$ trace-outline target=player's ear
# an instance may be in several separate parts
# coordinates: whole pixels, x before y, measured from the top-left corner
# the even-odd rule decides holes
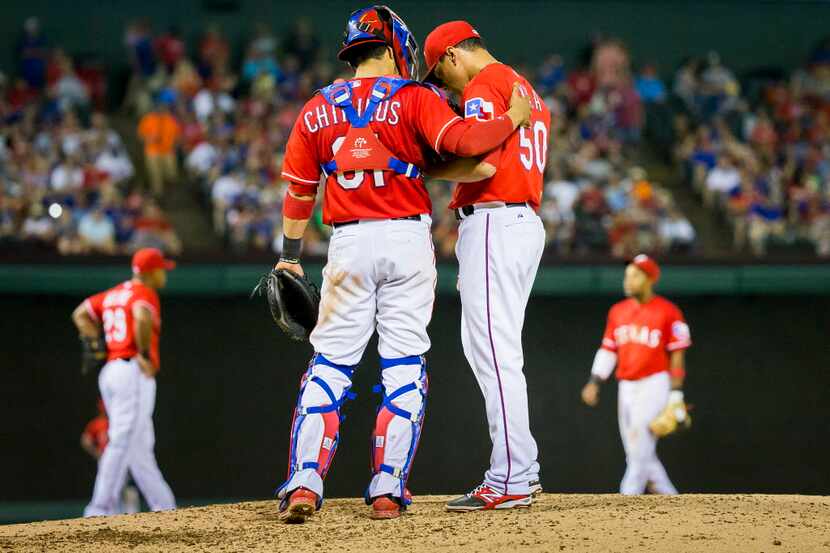
[[[457,65],[456,64],[456,56],[454,47],[450,46],[446,48],[445,55],[447,59],[449,59],[453,66]]]

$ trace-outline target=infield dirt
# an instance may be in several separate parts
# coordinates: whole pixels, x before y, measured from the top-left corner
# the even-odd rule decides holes
[[[327,499],[323,509],[303,525],[287,525],[278,521],[276,501],[266,501],[181,509],[177,511],[0,526],[0,551],[29,552],[167,552],[196,551],[217,552],[258,551],[304,553],[347,552],[442,552],[479,551],[488,553],[569,552],[724,552],[785,553],[830,552],[830,497],[783,495],[703,495],[623,497],[618,495],[572,495],[542,494],[530,509],[455,514],[444,511],[445,496],[418,496],[408,512],[397,520],[373,521],[367,517],[368,507],[359,499]]]

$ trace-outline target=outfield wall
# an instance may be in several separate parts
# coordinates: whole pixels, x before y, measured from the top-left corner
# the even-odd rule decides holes
[[[660,454],[679,489],[693,492],[757,492],[830,494],[830,427],[825,423],[830,407],[830,350],[827,339],[830,328],[830,297],[823,295],[764,296],[751,295],[684,295],[676,298],[690,322],[695,343],[688,356],[688,399],[694,406],[695,428],[687,435],[661,443]],[[156,419],[158,460],[179,497],[268,497],[286,471],[288,426],[300,376],[311,353],[308,345],[291,343],[277,332],[263,305],[240,296],[169,295],[163,298],[164,328]],[[0,458],[0,502],[84,499],[90,494],[95,466],[77,444],[85,422],[95,414],[96,380],[78,375],[79,343],[68,316],[83,294],[30,293],[0,296],[0,335],[4,398],[0,405],[0,423],[3,454]],[[537,296],[531,298],[525,330],[526,372],[530,390],[531,420],[539,445],[544,486],[555,491],[615,492],[625,462],[616,429],[615,384],[604,388],[602,405],[594,412],[580,405],[578,396],[600,338],[611,296]],[[410,485],[414,493],[450,493],[477,484],[488,460],[489,443],[482,399],[460,350],[458,326],[460,307],[457,295],[441,291],[432,325],[433,348],[429,355],[431,386],[425,431]],[[328,482],[332,496],[361,495],[368,477],[368,439],[378,398],[369,392],[378,375],[377,357],[372,343],[354,381],[359,398],[346,406],[343,441]]]

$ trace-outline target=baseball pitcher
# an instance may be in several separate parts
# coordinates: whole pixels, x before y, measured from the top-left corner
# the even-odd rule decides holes
[[[175,266],[174,262],[165,259],[159,249],[145,248],[136,252],[132,259],[133,278],[110,289],[87,298],[73,311],[72,318],[82,338],[88,341],[99,341],[103,329],[107,361],[98,375],[100,393],[109,417],[108,444],[100,459],[92,499],[84,512],[84,516],[119,514],[119,496],[129,471],[152,511],[175,509],[173,493],[161,474],[154,453],[155,436],[152,418],[156,394],[155,376],[160,369],[159,344],[161,313],[157,290],[166,286],[166,272]]]
[[[616,377],[619,381],[618,410],[619,428],[626,456],[627,467],[620,486],[620,493],[627,495],[643,494],[647,488],[657,494],[677,494],[676,490],[657,455],[656,448],[658,438],[692,424],[684,400],[682,388],[685,377],[684,351],[691,346],[690,331],[679,308],[652,290],[661,273],[658,264],[646,255],[639,255],[626,267],[623,285],[626,299],[616,304],[610,309],[600,349],[596,353],[589,382],[582,388],[582,399],[590,407],[598,405],[600,384],[609,378],[616,365]]]
[[[487,122],[464,120],[453,112],[438,89],[412,80],[417,74],[417,43],[401,18],[384,5],[355,10],[348,20],[343,46],[337,57],[355,69],[355,78],[323,88],[302,108],[286,146],[282,176],[290,182],[284,203],[284,248],[276,269],[303,274],[300,263],[301,239],[312,212],[319,182],[324,181],[323,220],[333,228],[322,284],[318,321],[309,337],[315,352],[305,373],[291,427],[288,480],[277,490],[282,520],[302,523],[322,505],[323,483],[338,444],[341,405],[351,397],[352,375],[375,329],[378,333],[381,374],[377,389],[382,398],[372,439],[372,477],[365,494],[373,518],[395,518],[410,501],[406,488],[421,430],[427,387],[425,354],[431,345],[426,329],[432,314],[436,273],[430,227],[431,202],[421,175],[429,155],[477,156],[495,148],[529,117],[530,104],[516,92],[506,113]]]
[[[550,112],[527,80],[492,56],[485,47],[478,32],[466,21],[453,21],[439,26],[426,38],[425,49],[428,79],[440,82],[461,97],[464,115],[467,121],[492,121],[508,111],[512,83],[518,82],[520,94],[529,100],[531,107],[530,121],[500,146],[490,151],[481,162],[474,182],[459,181],[450,205],[461,222],[456,250],[459,266],[459,287],[462,304],[461,332],[463,349],[484,396],[490,435],[493,446],[488,469],[481,484],[471,492],[446,504],[450,511],[466,511],[530,506],[535,493],[541,491],[536,443],[530,431],[526,381],[523,370],[522,330],[526,307],[544,247],[545,232],[536,212],[540,205],[551,118]]]

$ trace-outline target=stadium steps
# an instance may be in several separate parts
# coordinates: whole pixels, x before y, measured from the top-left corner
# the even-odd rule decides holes
[[[671,165],[649,141],[643,141],[643,146],[638,153],[639,162],[647,170],[650,180],[661,184],[670,190],[678,208],[689,220],[695,229],[697,237],[697,243],[695,251],[708,257],[719,257],[726,256],[732,253],[732,233],[728,226],[719,222],[712,211],[704,207],[691,188],[685,184],[679,168]]]
[[[214,232],[210,216],[210,208],[203,205],[195,183],[189,180],[180,164],[180,179],[176,186],[168,186],[161,203],[183,244],[183,251],[187,254],[222,251],[223,245],[221,238]],[[122,136],[129,154],[135,165],[137,182],[142,189],[148,189],[141,145],[136,134],[136,124],[133,116],[124,114],[112,115],[111,124]]]

